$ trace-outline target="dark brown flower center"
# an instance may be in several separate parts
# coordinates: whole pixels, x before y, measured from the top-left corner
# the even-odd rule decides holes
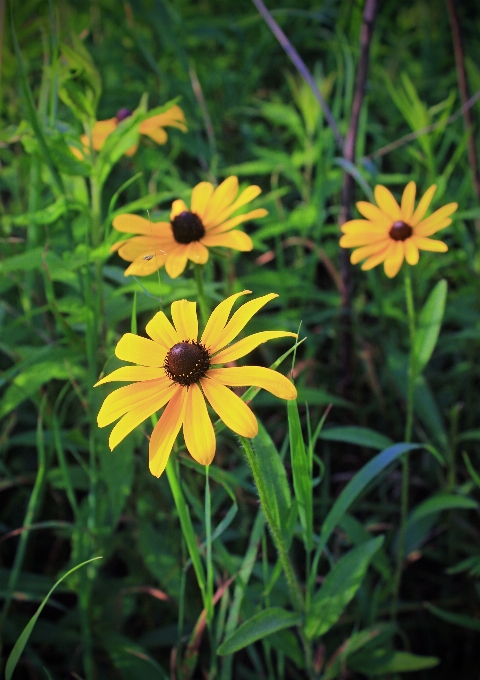
[[[204,376],[210,367],[210,357],[208,352],[204,345],[195,341],[187,340],[176,344],[171,348],[167,354],[164,365],[165,370],[168,376],[172,381],[184,386],[189,386],[197,382]]]
[[[117,112],[116,117],[118,123],[119,123],[132,115],[132,111],[126,108],[122,108]]]
[[[177,242],[183,244],[188,244],[194,241],[199,241],[205,234],[205,230],[203,224],[198,215],[189,211],[184,211],[174,218],[171,223],[174,237]]]
[[[412,227],[406,223],[402,221],[396,221],[392,226],[389,232],[390,238],[396,241],[404,241],[412,235],[413,231]]]

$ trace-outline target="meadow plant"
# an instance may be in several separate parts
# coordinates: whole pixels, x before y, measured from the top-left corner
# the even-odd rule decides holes
[[[331,3],[326,9],[281,5],[274,17],[261,0],[227,7],[217,3],[106,3],[80,8],[73,2],[11,4],[2,73],[0,308],[2,515],[0,653],[6,679],[16,678],[273,680],[370,678],[471,679],[477,663],[480,554],[478,547],[478,329],[480,321],[476,222],[480,220],[471,129],[455,124],[456,91],[434,58],[409,46],[413,24],[426,13],[445,37],[457,13],[421,5]],[[299,48],[314,44],[318,54],[308,67]],[[452,71],[454,63],[438,37],[434,45]],[[416,28],[419,45],[430,30],[428,24]],[[393,24],[401,48],[391,57]],[[467,65],[472,82],[480,83],[474,61]],[[405,123],[411,129],[404,141],[394,141]],[[435,191],[442,207],[430,212]],[[288,55],[297,71],[286,72]],[[443,229],[445,241],[430,238]],[[424,192],[416,205],[417,184]]]

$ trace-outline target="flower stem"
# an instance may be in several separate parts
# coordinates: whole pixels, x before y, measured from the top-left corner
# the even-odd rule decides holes
[[[209,467],[208,464],[205,468],[205,521],[206,543],[206,604],[206,618],[207,624],[210,624],[213,616],[213,590],[214,580],[212,556],[212,542],[211,519],[211,499],[209,479]]]
[[[204,290],[203,281],[203,272],[204,268],[203,265],[195,264],[194,265],[195,278],[197,287],[200,310],[200,314],[203,326],[205,326],[209,317],[208,307],[206,301]]]
[[[408,266],[405,266],[405,293],[409,327],[410,345],[408,372],[407,407],[404,441],[408,443],[411,441],[413,421],[415,371],[414,361],[415,337],[415,313],[410,271]],[[397,613],[403,563],[404,559],[408,505],[409,465],[409,455],[407,451],[402,457],[402,481],[399,536],[397,552],[396,568],[394,578],[391,618],[395,621]]]

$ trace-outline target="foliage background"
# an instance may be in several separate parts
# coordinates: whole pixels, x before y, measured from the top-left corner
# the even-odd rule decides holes
[[[71,203],[57,214],[41,213],[59,197],[27,124],[28,114],[6,10],[1,69],[0,279],[1,497],[0,593],[14,597],[2,627],[3,660],[41,599],[66,567],[102,553],[102,564],[79,573],[59,588],[37,624],[18,677],[41,678],[45,666],[53,678],[87,676],[81,656],[89,647],[98,678],[162,677],[156,663],[168,673],[171,648],[191,631],[202,609],[192,570],[182,572],[187,556],[167,481],[150,477],[146,464],[145,427],[110,454],[105,435],[91,425],[103,397],[89,389],[101,370],[111,370],[113,343],[130,328],[134,298],[140,334],[158,306],[195,293],[191,276],[138,282],[123,277],[123,263],[89,241],[88,191],[81,171],[54,157]],[[269,217],[248,228],[256,247],[253,253],[229,256],[208,268],[208,290],[214,301],[234,290],[249,288],[257,295],[278,291],[280,301],[250,326],[251,332],[276,327],[296,331],[300,321],[307,341],[299,348],[295,372],[302,422],[307,437],[306,403],[311,423],[316,425],[328,404],[334,404],[316,447],[315,511],[318,524],[347,481],[375,453],[337,428],[365,426],[394,441],[402,441],[404,417],[402,368],[409,345],[401,279],[388,281],[380,270],[353,273],[354,381],[347,395],[339,391],[343,373],[338,351],[340,307],[338,225],[342,171],[339,151],[313,97],[250,2],[139,0],[131,3],[29,0],[11,4],[19,43],[40,120],[49,141],[82,133],[80,124],[52,87],[61,42],[79,35],[102,79],[97,119],[109,118],[121,107],[135,108],[146,91],[150,109],[180,95],[190,132],[171,132],[165,148],[144,142],[135,157],[121,160],[107,179],[101,212],[106,218],[113,193],[138,172],[140,177],[120,193],[117,209],[152,194],[136,209],[164,217],[170,201],[204,178],[217,181],[231,174],[264,189],[258,204],[268,208]],[[476,223],[480,216],[466,151],[467,139],[461,118],[384,155],[359,162],[356,199],[369,200],[368,189],[381,182],[397,194],[413,178],[420,191],[437,182],[436,207],[454,199],[461,206],[447,237],[450,251],[442,256],[424,254],[412,273],[418,308],[440,277],[449,281],[448,302],[440,340],[416,396],[415,440],[435,446],[444,465],[426,450],[414,455],[410,487],[411,507],[446,492],[478,500],[478,482],[465,465],[464,452],[478,469],[479,270]],[[411,674],[411,678],[473,678],[478,671],[480,545],[477,508],[438,511],[413,539],[403,581],[398,648],[441,658],[439,667]],[[357,142],[358,159],[460,109],[449,16],[442,0],[381,3],[373,37],[367,92]],[[314,74],[344,134],[351,110],[363,6],[349,0],[313,2],[278,0],[273,14]],[[222,434],[215,461],[220,479],[232,488],[240,511],[216,544],[216,576],[220,582],[237,572],[252,532],[258,502],[248,469],[234,437]],[[371,532],[386,534],[388,556],[394,549],[401,476],[395,467],[354,508],[354,517]],[[349,636],[353,625],[371,625],[389,619],[386,601],[372,574],[326,644],[329,655]],[[474,2],[458,6],[471,93],[480,89],[480,14]],[[264,579],[275,563],[275,552],[264,530],[241,614],[248,618],[265,602]],[[261,393],[254,408],[283,456],[289,448],[284,406]],[[280,677],[262,657],[278,652],[254,646],[236,656],[234,677]],[[203,475],[182,465],[184,488],[199,537],[203,535]],[[88,332],[92,295],[98,293],[89,260],[102,265],[102,334],[95,340]],[[225,517],[231,502],[223,484],[213,482],[213,524]],[[433,616],[425,601],[466,618],[463,626]],[[255,362],[269,366],[288,345],[258,349]],[[25,525],[28,507],[38,528],[13,537],[10,532]],[[205,636],[195,677],[210,664]],[[336,531],[332,552],[343,550],[347,529]],[[284,677],[303,677],[289,659]],[[91,481],[93,444],[97,451],[94,494]],[[14,592],[10,586],[15,564],[21,569]],[[272,601],[284,604],[281,580]],[[97,366],[86,358],[93,344]],[[297,545],[297,568],[306,569]],[[17,562],[23,535],[24,558]],[[349,677],[365,677],[351,668]],[[478,121],[479,103],[471,110]]]

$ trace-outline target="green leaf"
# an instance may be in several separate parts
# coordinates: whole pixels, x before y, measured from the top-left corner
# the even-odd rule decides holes
[[[166,467],[166,471],[171,490],[179,517],[182,531],[196,575],[198,584],[204,596],[206,583],[205,576],[205,572],[199,549],[197,540],[190,515],[189,509],[186,503],[182,489],[175,468],[175,461],[170,457]]]
[[[410,524],[432,513],[438,513],[444,510],[453,509],[476,509],[479,504],[469,497],[459,495],[442,493],[432,497],[419,504],[411,513],[408,522]]]
[[[244,623],[218,647],[217,653],[221,655],[231,654],[271,634],[286,628],[298,625],[302,619],[300,615],[283,609],[279,607],[271,607],[260,612]]]
[[[309,639],[323,635],[337,622],[347,605],[354,597],[364,578],[371,560],[382,544],[384,539],[381,535],[351,550],[343,556],[327,575],[323,584],[314,596],[306,619],[305,632]]]
[[[115,668],[120,672],[122,677],[126,680],[169,680],[167,674],[154,658],[149,655],[145,649],[130,639],[117,633],[110,632],[102,638],[102,640]]]
[[[338,441],[376,449],[383,450],[393,445],[393,441],[388,437],[369,428],[350,426],[343,426],[341,427],[332,427],[322,431],[318,438],[329,441]]]
[[[302,526],[305,548],[309,551],[313,549],[313,510],[312,487],[312,475],[303,438],[298,410],[297,401],[287,401],[290,443],[290,447],[293,481],[295,496],[298,503],[298,508],[301,526]]]
[[[433,614],[444,621],[472,630],[480,632],[480,620],[467,615],[450,612],[427,603],[425,603],[426,608]]]
[[[342,669],[344,669],[346,660],[349,656],[356,652],[379,635],[381,626],[378,626],[355,633],[342,644],[333,655],[326,667],[324,674],[322,676],[322,680],[333,680],[336,678],[341,677]]]
[[[71,569],[58,580],[46,595],[36,612],[25,627],[15,644],[7,660],[5,671],[5,680],[10,680],[22,653],[28,641],[36,622],[47,602],[50,596],[59,584],[66,578],[77,570],[89,563],[103,558],[101,557],[94,557],[77,565]]]
[[[413,351],[414,357],[414,370],[417,375],[422,373],[430,358],[435,348],[440,330],[444,314],[447,292],[447,283],[445,279],[441,279],[431,292],[420,313],[415,335],[415,342]]]
[[[392,446],[381,452],[366,464],[349,482],[338,497],[328,514],[322,526],[320,537],[320,545],[325,546],[332,532],[352,504],[369,483],[376,477],[389,465],[403,454],[414,449],[422,448],[417,444],[400,443]]]
[[[259,426],[258,435],[252,440],[252,444],[258,463],[259,468],[262,476],[265,481],[265,486],[268,498],[268,505],[279,529],[285,531],[292,501],[285,468],[278,452],[274,444],[269,435],[261,423],[259,422]]]
[[[368,675],[383,675],[389,673],[410,672],[435,667],[440,663],[438,657],[431,657],[421,656],[405,652],[398,652],[386,650],[375,650],[370,653],[360,653],[351,658],[347,665],[353,670]]]

